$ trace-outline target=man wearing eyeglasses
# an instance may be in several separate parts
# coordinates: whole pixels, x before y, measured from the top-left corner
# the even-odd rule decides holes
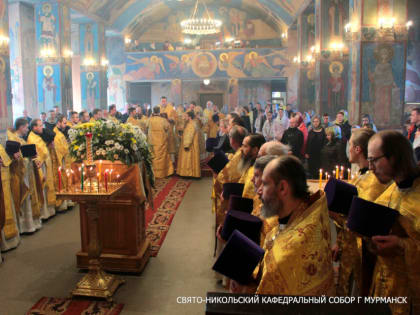
[[[400,214],[389,235],[372,237],[373,251],[377,258],[374,275],[372,281],[371,294],[375,296],[390,297],[400,296],[409,297],[408,304],[390,304],[393,314],[411,314],[420,314],[420,199],[420,168],[416,164],[412,147],[408,139],[398,132],[389,130],[380,132],[371,138],[368,147],[368,154],[369,168],[376,176],[380,182],[385,183],[393,179],[394,183],[374,202],[398,210]]]

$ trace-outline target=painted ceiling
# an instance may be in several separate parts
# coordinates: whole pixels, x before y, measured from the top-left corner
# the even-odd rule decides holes
[[[165,20],[171,16],[172,12],[183,10],[189,15],[196,0],[57,0],[60,2],[65,3],[75,10],[94,20],[105,23],[107,28],[123,34],[141,34],[147,25]],[[276,28],[280,31],[288,27],[294,22],[296,18],[307,6],[313,0],[205,0],[208,7],[218,8],[223,7],[240,9],[248,13],[257,18],[264,20],[268,24]]]

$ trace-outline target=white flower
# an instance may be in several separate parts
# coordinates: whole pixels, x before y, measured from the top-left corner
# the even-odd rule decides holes
[[[137,145],[135,144],[131,144],[131,148],[135,151],[139,150],[138,149]]]
[[[129,152],[129,150],[128,149],[124,149],[125,154],[128,154]]]

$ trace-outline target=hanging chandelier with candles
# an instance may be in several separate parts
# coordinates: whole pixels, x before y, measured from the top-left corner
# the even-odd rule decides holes
[[[210,15],[205,2],[202,3],[204,7],[205,11],[204,17],[198,18],[197,15],[198,7],[200,0],[197,0],[194,9],[193,13],[190,18],[181,21],[182,32],[186,34],[197,35],[207,35],[219,33],[222,22],[221,20],[213,19]]]

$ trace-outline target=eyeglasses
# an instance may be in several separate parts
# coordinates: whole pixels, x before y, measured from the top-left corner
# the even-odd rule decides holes
[[[374,158],[374,157],[367,158],[367,160],[369,163],[376,164],[376,162],[382,158],[383,158],[386,156],[384,155]]]

